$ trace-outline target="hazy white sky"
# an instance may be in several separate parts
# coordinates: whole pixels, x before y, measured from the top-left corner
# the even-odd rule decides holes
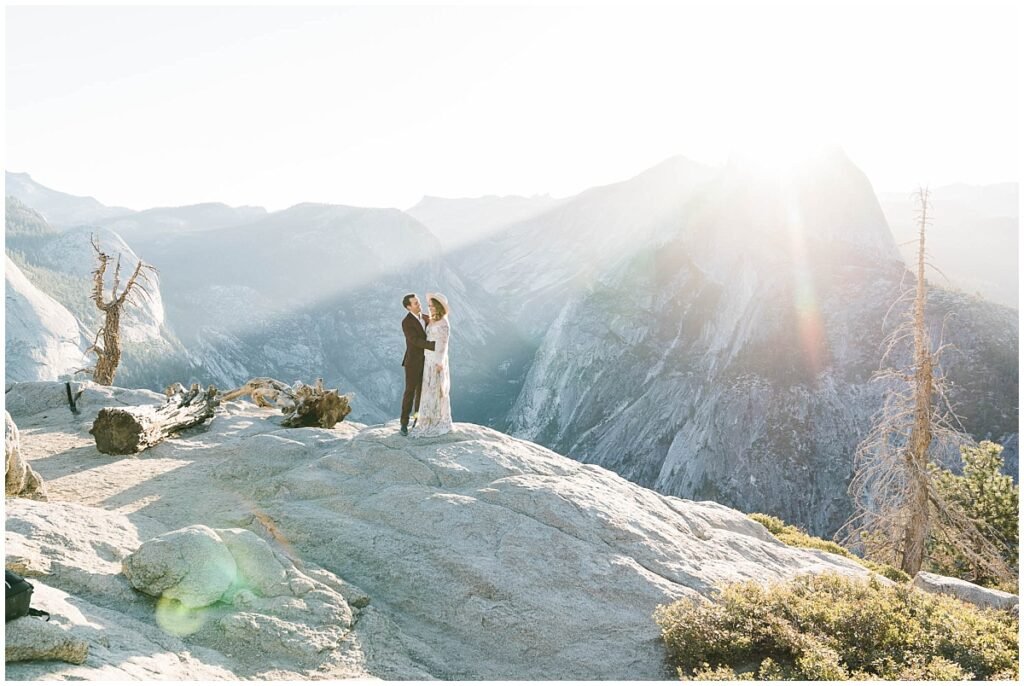
[[[907,190],[921,183],[986,183],[1018,179],[1019,20],[1013,5],[915,3],[754,5],[717,3],[650,7],[164,7],[9,7],[6,11],[6,170],[27,172],[46,186],[137,209],[212,201],[280,208],[304,201],[407,208],[425,194],[453,197],[547,193],[562,196],[631,176],[677,153],[716,165],[735,148],[752,148],[768,156],[820,142],[840,144],[880,190]]]

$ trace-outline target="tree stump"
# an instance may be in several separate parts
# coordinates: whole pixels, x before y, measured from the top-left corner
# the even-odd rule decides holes
[[[225,401],[248,395],[261,407],[280,407],[282,413],[288,415],[282,423],[285,427],[300,427],[317,426],[328,429],[332,428],[351,412],[350,399],[347,395],[339,395],[336,389],[324,389],[322,379],[317,379],[316,383],[312,386],[296,381],[291,387],[273,378],[262,377],[253,379],[242,386],[222,395],[221,400]]]
[[[101,453],[113,455],[135,454],[158,443],[168,436],[183,429],[200,424],[211,417],[219,403],[217,388],[211,385],[204,393],[196,383],[188,391],[180,384],[174,384],[165,391],[169,398],[163,406],[111,407],[101,409],[90,431],[96,441],[97,448]]]

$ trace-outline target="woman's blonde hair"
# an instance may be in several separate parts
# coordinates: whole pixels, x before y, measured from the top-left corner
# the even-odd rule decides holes
[[[441,319],[447,314],[447,310],[443,304],[438,300],[434,298],[430,298],[430,304],[434,307],[435,313],[433,318],[435,322]]]

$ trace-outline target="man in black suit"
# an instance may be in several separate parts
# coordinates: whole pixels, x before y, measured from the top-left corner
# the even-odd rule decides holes
[[[425,329],[430,317],[422,312],[421,306],[415,294],[404,295],[403,304],[408,313],[401,323],[406,342],[406,351],[402,363],[405,370],[405,388],[402,401],[401,416],[401,435],[408,435],[408,420],[414,406],[417,413],[419,409],[424,366],[424,349],[434,350],[435,342],[427,340]]]

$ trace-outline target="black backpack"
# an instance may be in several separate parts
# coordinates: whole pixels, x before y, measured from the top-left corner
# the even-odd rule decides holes
[[[23,616],[46,616],[46,621],[49,621],[49,614],[43,611],[30,608],[33,586],[20,575],[5,569],[5,583],[6,587],[5,608],[5,623]]]

